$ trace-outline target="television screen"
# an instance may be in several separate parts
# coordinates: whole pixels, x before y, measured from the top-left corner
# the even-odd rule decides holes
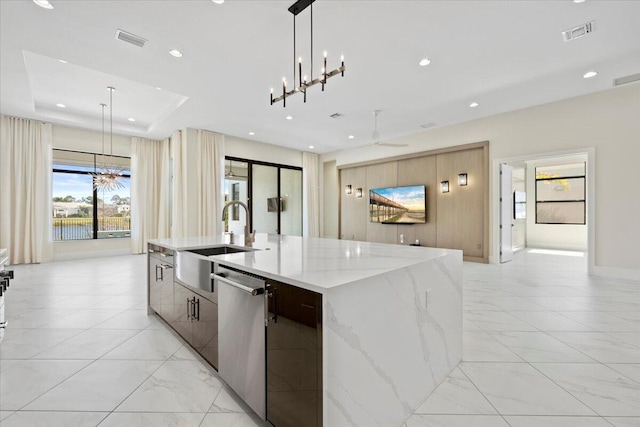
[[[374,222],[386,224],[415,224],[426,223],[426,189],[424,185],[409,186],[371,189],[369,192],[369,210],[370,222]]]
[[[267,201],[267,211],[270,212],[278,212],[278,199],[279,198],[276,197],[272,198],[268,198]],[[280,200],[280,212],[284,211],[284,205],[283,200]]]

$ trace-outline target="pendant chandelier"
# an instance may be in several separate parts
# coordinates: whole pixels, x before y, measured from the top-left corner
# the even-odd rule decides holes
[[[110,155],[106,161],[105,148],[104,108],[106,104],[101,103],[102,111],[102,144],[101,169],[95,171],[92,175],[94,189],[99,190],[108,191],[106,192],[117,190],[125,187],[121,180],[122,174],[124,169],[118,163],[113,161],[113,97],[114,87],[108,87],[110,95],[110,101],[109,105],[110,111]]]
[[[286,105],[286,98],[297,93],[303,93],[305,104],[307,96],[307,89],[312,86],[320,84],[323,92],[327,83],[327,79],[339,74],[343,77],[345,72],[344,56],[341,56],[341,66],[331,71],[327,71],[327,52],[324,50],[323,59],[323,66],[320,72],[320,76],[314,79],[313,73],[313,4],[314,0],[299,0],[287,9],[294,15],[293,26],[293,80],[292,89],[287,92],[287,82],[285,77],[282,82],[282,94],[278,96],[274,97],[274,88],[271,89],[270,100],[271,105],[282,100],[284,108]],[[303,68],[302,61],[302,57],[298,57],[298,68],[296,65],[296,16],[310,6],[311,25],[310,30],[311,49],[310,60],[309,79],[301,73]],[[296,87],[296,67],[298,69],[297,76],[298,85]]]

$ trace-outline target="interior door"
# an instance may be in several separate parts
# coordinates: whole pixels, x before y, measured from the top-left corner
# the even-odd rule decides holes
[[[511,166],[502,163],[500,166],[500,263],[511,261],[513,258],[512,231],[513,221],[512,217],[513,201],[512,181],[513,169]]]

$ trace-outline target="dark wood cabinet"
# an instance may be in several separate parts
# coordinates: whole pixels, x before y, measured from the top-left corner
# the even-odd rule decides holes
[[[322,296],[317,293],[293,286],[269,280],[267,286],[268,300],[267,353],[266,357],[267,409],[267,420],[277,427],[322,427]]]

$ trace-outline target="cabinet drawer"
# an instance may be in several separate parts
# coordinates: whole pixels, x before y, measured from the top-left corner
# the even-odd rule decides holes
[[[174,260],[174,251],[163,247],[151,244],[148,244],[148,250],[149,256],[155,258],[163,260],[165,263],[174,264],[173,258]]]

